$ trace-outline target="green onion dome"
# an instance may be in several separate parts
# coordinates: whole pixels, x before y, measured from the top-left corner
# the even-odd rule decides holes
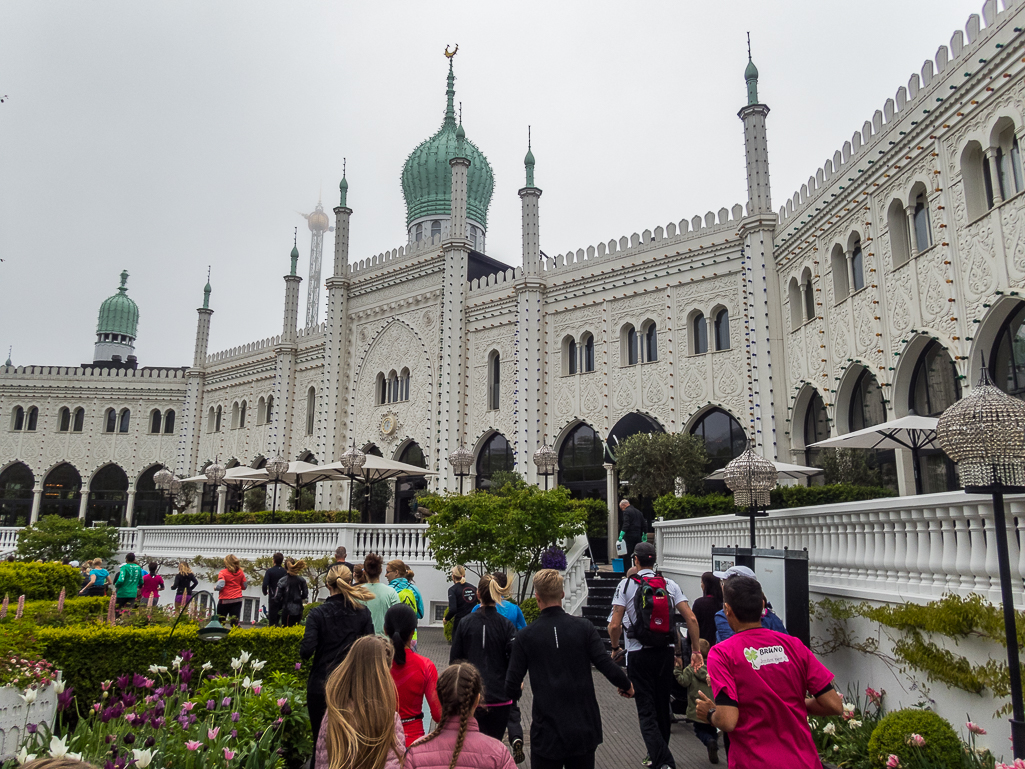
[[[128,276],[127,271],[122,271],[121,276],[121,284],[117,293],[105,300],[101,305],[99,313],[97,330],[97,334],[116,334],[127,335],[133,339],[137,338],[137,327],[139,316],[138,306],[127,294],[126,284]]]
[[[447,107],[443,123],[438,132],[415,148],[406,160],[400,177],[407,208],[407,227],[414,221],[425,216],[451,216],[451,158],[464,157],[470,161],[467,180],[467,218],[487,228],[487,214],[494,188],[494,178],[492,168],[483,153],[470,141],[458,135],[463,128],[456,123],[454,107],[454,75],[450,58],[447,94]]]

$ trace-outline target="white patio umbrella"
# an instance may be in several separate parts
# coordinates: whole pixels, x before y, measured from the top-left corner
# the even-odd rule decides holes
[[[239,479],[251,480],[266,483],[278,482],[294,488],[301,488],[322,481],[339,479],[339,475],[327,466],[321,466],[302,461],[293,461],[288,463],[288,469],[273,479],[265,468],[255,469],[247,467],[247,472],[238,474]]]
[[[259,485],[261,479],[252,477],[250,473],[259,472],[252,468],[244,466],[236,466],[226,470],[224,478],[219,483],[223,485],[246,485],[250,484]],[[200,483],[205,484],[210,482],[205,474],[201,474],[190,478],[182,479],[182,483]]]
[[[437,472],[406,463],[380,457],[366,453],[364,466],[352,477],[366,483],[371,483],[394,478],[436,476]],[[342,462],[335,462],[318,467],[322,471],[333,473],[332,480],[347,480],[351,477],[344,471]]]
[[[776,469],[778,475],[787,478],[802,479],[825,472],[820,468],[797,465],[773,461],[772,463]],[[706,480],[724,480],[724,472],[725,468],[721,468],[708,476],[706,476]]]
[[[810,444],[808,448],[848,448],[885,450],[894,449],[911,450],[913,458],[916,492],[921,494],[921,482],[918,464],[918,452],[923,449],[939,448],[936,444],[938,418],[910,414],[903,417],[822,441]]]

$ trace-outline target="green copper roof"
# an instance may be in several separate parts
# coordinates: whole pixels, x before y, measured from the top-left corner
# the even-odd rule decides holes
[[[535,159],[532,153],[528,134],[528,151],[524,159],[524,162],[526,174],[526,187],[530,188],[534,188],[534,173]]]
[[[340,196],[340,207],[347,208],[347,198],[348,184],[343,172],[343,177],[339,184]]]
[[[290,275],[297,275],[297,264],[299,256],[297,245],[294,245],[292,250],[290,254],[291,262],[291,266]]]
[[[759,103],[757,90],[758,72],[757,68],[749,56],[749,62],[745,70],[745,79],[747,83],[748,97],[748,105],[754,105]]]
[[[139,311],[135,302],[127,296],[126,284],[128,276],[127,271],[122,271],[121,276],[121,284],[117,293],[104,301],[101,305],[98,320],[97,333],[109,333],[126,335],[134,339],[137,335],[137,325],[139,317]]]
[[[422,217],[436,215],[448,217],[451,213],[451,167],[449,161],[455,157],[464,157],[470,160],[467,181],[467,217],[486,227],[488,210],[494,187],[493,171],[485,156],[472,142],[457,135],[462,128],[456,124],[454,105],[454,74],[450,58],[449,65],[446,112],[441,128],[431,137],[416,147],[407,159],[401,175],[402,188],[407,207],[407,225]]]

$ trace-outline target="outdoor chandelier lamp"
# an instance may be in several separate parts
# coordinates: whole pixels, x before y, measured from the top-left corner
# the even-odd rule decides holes
[[[463,495],[463,480],[465,476],[469,474],[469,470],[473,463],[473,454],[464,446],[459,446],[449,457],[449,461],[459,479],[459,493]]]
[[[764,458],[749,447],[740,455],[727,464],[722,473],[727,486],[734,494],[734,502],[737,507],[746,508],[746,512],[737,515],[750,517],[750,549],[755,550],[755,517],[768,517],[765,509],[770,503],[770,492],[776,486],[778,473],[772,462]]]
[[[939,418],[937,426],[937,443],[956,465],[966,493],[991,494],[993,501],[995,530],[1008,659],[1013,716],[1010,722],[1014,758],[1025,758],[1025,715],[1008,549],[1004,499],[1005,493],[1025,493],[1025,403],[1006,394],[993,385],[984,359],[979,384],[965,397],[946,410]]]
[[[162,497],[166,500],[168,508],[172,507],[172,497],[180,492],[181,483],[170,470],[165,467],[155,473],[153,477],[155,486],[161,491]],[[172,488],[172,482],[177,482],[177,488]]]
[[[207,466],[204,472],[209,482],[216,486],[221,485],[226,474],[226,468],[216,460],[213,464]],[[214,521],[214,515],[216,504],[211,509],[211,525]]]
[[[533,453],[533,461],[537,468],[539,473],[543,475],[545,479],[545,490],[548,491],[549,476],[555,472],[558,464],[558,457],[553,447],[543,444]]]
[[[282,475],[288,471],[288,462],[279,454],[266,463],[265,468],[271,481],[274,481],[272,512],[272,523],[274,523],[274,518],[276,514],[276,501],[278,486],[277,482]]]
[[[353,479],[360,471],[366,462],[366,454],[357,448],[354,440],[352,448],[343,453],[339,459],[341,465],[344,473],[348,476],[350,481],[348,497],[348,510],[351,517],[351,504]]]

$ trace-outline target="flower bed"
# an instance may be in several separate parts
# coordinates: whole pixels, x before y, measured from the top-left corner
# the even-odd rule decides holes
[[[58,719],[53,729],[43,723],[23,741],[16,760],[21,763],[35,757],[72,757],[100,766],[169,767],[188,769],[203,767],[241,767],[300,766],[312,752],[304,686],[294,669],[290,672],[268,672],[269,663],[244,650],[225,660],[224,674],[216,673],[212,662],[201,663],[191,650],[184,650],[168,664],[139,668],[102,682],[96,696],[84,697],[69,686],[59,694]],[[66,727],[64,715],[77,714],[79,718],[73,727]]]

